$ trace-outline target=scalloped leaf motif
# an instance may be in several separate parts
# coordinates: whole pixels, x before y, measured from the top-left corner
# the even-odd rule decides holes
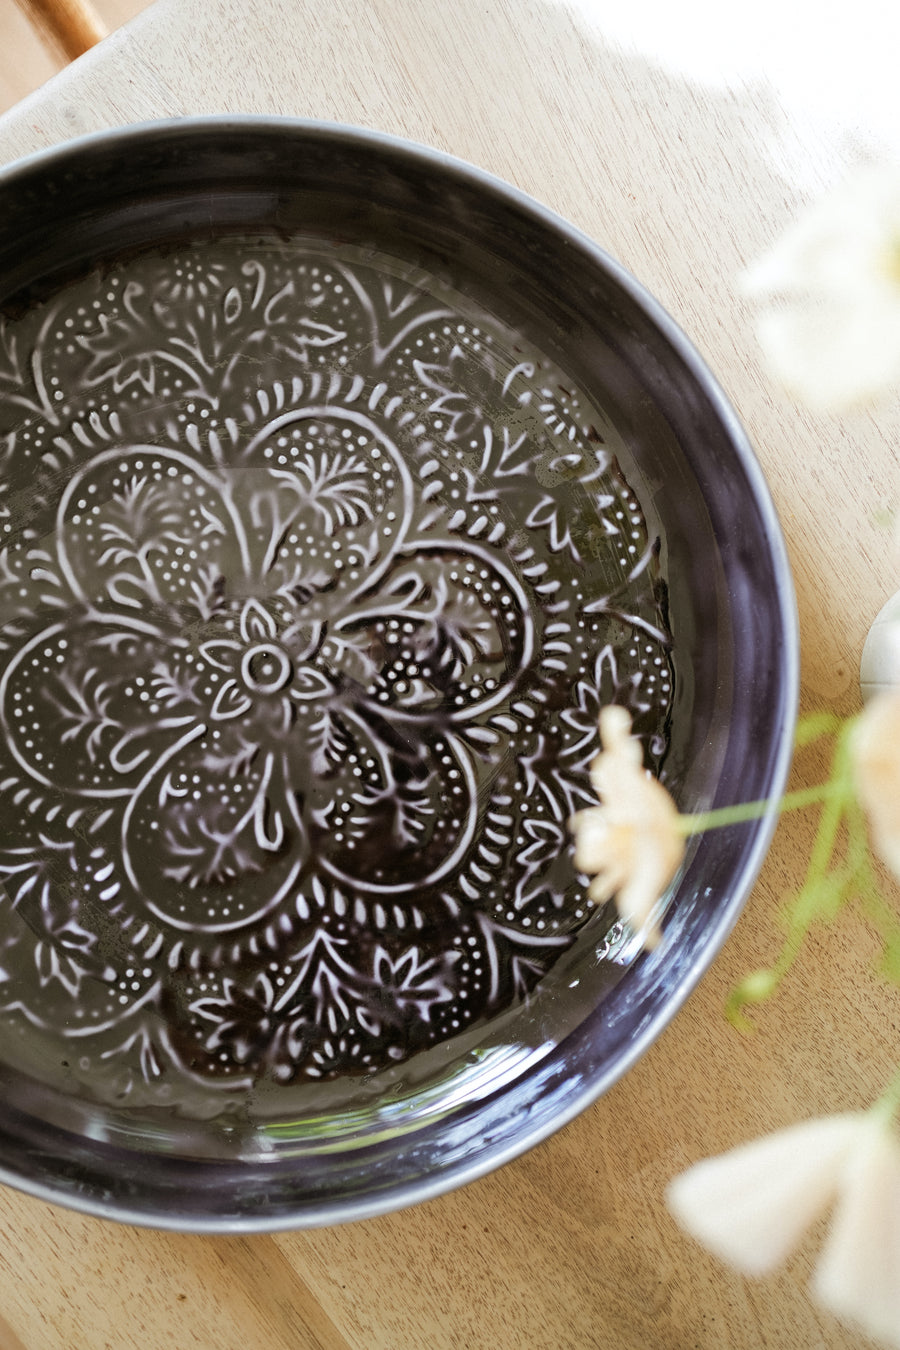
[[[232,238],[128,258],[74,283],[0,329],[4,487],[0,565],[0,950],[4,951],[0,1011],[55,1042],[86,1093],[190,1104],[267,1077],[279,1085],[366,1072],[397,1062],[528,996],[591,913],[571,860],[564,820],[585,798],[592,723],[600,701],[626,702],[655,757],[664,754],[672,672],[655,557],[638,500],[598,432],[602,413],[522,339],[442,285],[404,281],[399,263],[297,241]]]

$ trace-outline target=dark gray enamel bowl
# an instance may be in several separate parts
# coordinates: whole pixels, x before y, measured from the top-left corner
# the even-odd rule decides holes
[[[586,803],[599,705],[625,703],[652,767],[686,810],[774,795],[784,786],[796,711],[797,637],[792,586],[778,523],[761,472],[733,411],[689,342],[643,288],[591,242],[524,196],[462,163],[367,132],[280,120],[218,119],[149,125],[90,138],[13,166],[0,175],[0,619],[0,1179],[92,1214],[165,1228],[226,1232],[336,1223],[415,1203],[488,1172],[561,1127],[622,1075],[673,1016],[725,941],[755,878],[773,829],[772,817],[699,839],[665,902],[663,945],[647,956],[609,909],[593,912],[573,864],[566,818]]]

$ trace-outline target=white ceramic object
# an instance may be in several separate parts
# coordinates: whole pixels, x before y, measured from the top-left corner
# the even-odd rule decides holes
[[[877,693],[900,684],[900,590],[884,606],[873,623],[863,649],[860,668],[860,684],[863,700],[868,701]]]

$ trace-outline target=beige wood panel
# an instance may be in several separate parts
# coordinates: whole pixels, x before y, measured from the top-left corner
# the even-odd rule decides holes
[[[544,1145],[483,1181],[414,1210],[343,1228],[248,1239],[182,1237],[108,1225],[0,1190],[0,1337],[31,1350],[180,1347],[351,1350],[573,1350],[853,1347],[863,1343],[813,1306],[804,1291],[817,1244],[812,1238],[782,1274],[760,1284],[722,1270],[679,1233],[665,1211],[666,1179],[694,1158],[804,1115],[865,1105],[890,1073],[900,1018],[900,995],[867,976],[873,941],[850,924],[814,937],[789,987],[758,1019],[758,1034],[741,1038],[721,1018],[722,1002],[734,978],[773,956],[780,896],[797,881],[811,822],[784,821],[748,908],[717,964],[663,1038],[609,1095]],[[877,514],[899,493],[897,405],[844,418],[813,418],[773,387],[760,371],[749,312],[736,292],[735,275],[777,232],[807,196],[866,151],[855,131],[798,123],[765,81],[700,82],[622,46],[551,0],[448,0],[442,4],[387,0],[258,0],[158,0],[152,8],[0,119],[0,162],[100,127],[158,116],[227,111],[282,113],[363,124],[431,143],[502,175],[577,223],[639,276],[681,323],[717,372],[751,432],[781,513],[796,579],[803,638],[803,706],[856,707],[858,657],[869,622],[895,587]],[[797,771],[806,782],[823,769],[810,751]]]
[[[0,111],[5,111],[40,87],[67,63],[55,47],[43,40],[39,27],[15,0],[0,0]],[[145,7],[149,0],[96,0],[94,7],[109,32],[131,19]]]

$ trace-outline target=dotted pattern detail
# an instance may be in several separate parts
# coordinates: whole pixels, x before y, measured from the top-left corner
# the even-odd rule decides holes
[[[13,1033],[40,1037],[51,1061],[91,1092],[118,1100],[178,1101],[196,1091],[240,1091],[263,1078],[280,1085],[376,1071],[498,1014],[533,989],[591,914],[573,866],[566,817],[591,800],[587,777],[602,702],[626,703],[654,768],[663,759],[673,684],[657,545],[613,452],[615,432],[562,373],[471,303],[391,261],[300,242],[234,238],[131,257],[72,283],[2,324],[0,341],[0,1012]]]

